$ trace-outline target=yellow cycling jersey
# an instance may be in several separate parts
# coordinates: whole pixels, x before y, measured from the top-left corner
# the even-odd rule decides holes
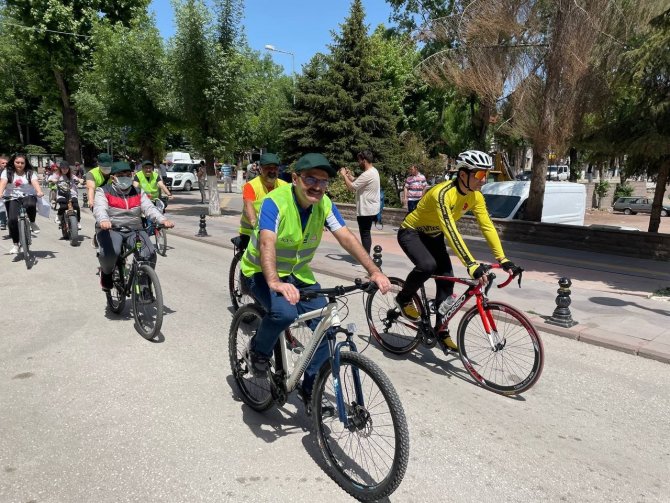
[[[444,235],[462,263],[468,268],[476,263],[456,227],[455,223],[468,211],[472,212],[478,222],[480,228],[494,256],[498,260],[504,258],[504,252],[496,230],[489,216],[483,195],[478,191],[462,194],[458,189],[456,180],[439,183],[432,188],[421,198],[415,209],[406,216],[401,225],[405,229],[412,229],[431,236]]]

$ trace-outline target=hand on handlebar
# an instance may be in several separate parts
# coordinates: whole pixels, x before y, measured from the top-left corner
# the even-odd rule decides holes
[[[103,230],[110,230],[112,227],[112,222],[108,220],[100,222],[100,229]]]
[[[300,291],[293,285],[278,280],[268,285],[271,290],[279,294],[283,295],[290,304],[293,305],[297,304],[300,299]]]
[[[370,275],[370,281],[374,282],[377,286],[380,292],[384,294],[391,290],[391,285],[390,281],[387,276],[384,275],[381,271],[377,271]]]
[[[163,227],[168,228],[173,228],[175,225],[172,221],[168,220],[164,220],[161,224]]]

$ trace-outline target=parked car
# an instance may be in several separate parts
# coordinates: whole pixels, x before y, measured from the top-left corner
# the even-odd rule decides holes
[[[620,211],[627,215],[639,213],[651,213],[652,201],[651,199],[645,197],[635,196],[630,197],[621,197],[617,199],[613,206],[613,211]],[[670,215],[670,205],[663,203],[661,211],[661,216],[665,217]]]
[[[516,175],[516,180],[519,181],[530,181],[531,179],[532,172],[530,171],[524,171]]]
[[[568,181],[570,174],[570,168],[566,165],[550,165],[547,169],[547,180],[552,181]]]
[[[175,163],[167,168],[167,176],[171,181],[171,190],[182,190],[189,191],[198,187],[198,181],[196,173],[198,168],[198,164],[186,163]]]

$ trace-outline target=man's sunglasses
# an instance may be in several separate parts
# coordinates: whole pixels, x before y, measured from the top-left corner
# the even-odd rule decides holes
[[[482,181],[486,179],[487,177],[488,172],[485,170],[478,170],[473,172],[473,176],[478,180]]]
[[[309,176],[304,176],[300,175],[304,183],[309,187],[313,187],[318,185],[320,188],[325,189],[329,186],[329,179],[320,179],[315,177]]]

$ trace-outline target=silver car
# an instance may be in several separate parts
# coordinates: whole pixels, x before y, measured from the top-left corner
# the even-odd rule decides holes
[[[652,201],[651,199],[644,197],[635,196],[631,197],[621,197],[617,199],[613,206],[613,211],[620,211],[627,215],[639,213],[651,213]],[[664,203],[661,210],[661,216],[665,217],[670,214],[670,205]]]

